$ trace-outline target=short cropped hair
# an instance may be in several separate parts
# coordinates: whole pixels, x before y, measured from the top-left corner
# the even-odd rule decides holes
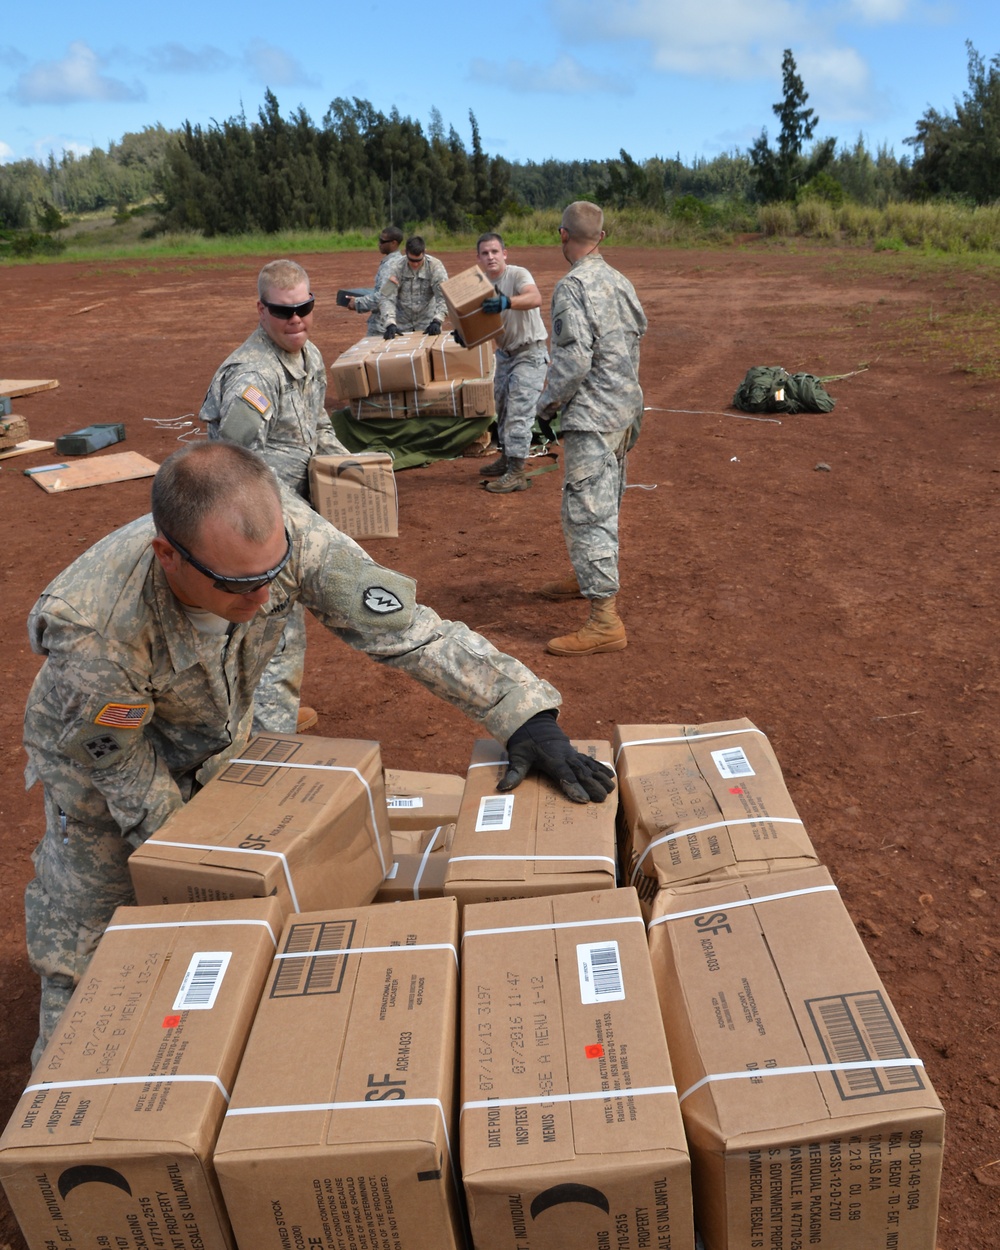
[[[586,201],[574,201],[562,213],[561,227],[566,229],[572,238],[590,242],[600,241],[604,226],[604,215],[599,205]]]
[[[265,264],[258,276],[257,284],[258,298],[263,302],[270,293],[275,290],[287,291],[302,283],[309,287],[308,275],[302,266],[290,259],[278,259]]]
[[[197,543],[202,524],[211,515],[223,511],[229,524],[245,539],[258,543],[266,542],[273,531],[275,515],[281,511],[280,492],[275,474],[260,456],[241,445],[222,441],[190,443],[166,458],[155,475],[152,486],[152,515],[158,533],[166,532],[186,546]]]
[[[404,237],[403,231],[397,226],[391,225],[386,227],[380,232],[379,241],[394,242],[398,244],[401,243]]]
[[[414,257],[422,256],[425,252],[425,242],[423,236],[413,236],[407,240],[405,247],[405,252]]]
[[[477,255],[482,244],[490,241],[494,241],[498,242],[502,250],[506,250],[504,241],[501,235],[495,232],[485,232],[478,237],[476,244]]]

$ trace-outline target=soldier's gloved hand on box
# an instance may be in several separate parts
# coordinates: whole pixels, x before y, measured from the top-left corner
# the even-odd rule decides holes
[[[394,323],[390,323],[385,328],[383,334],[383,340],[390,340],[397,336],[400,332]]]
[[[426,328],[425,333],[429,335],[440,335],[442,327],[441,320],[435,319],[430,322]]]
[[[555,709],[536,714],[516,730],[507,741],[508,769],[496,786],[499,791],[508,791],[517,787],[533,766],[556,782],[566,797],[577,803],[603,802],[615,787],[615,774],[608,766],[576,750],[557,723]]]
[[[454,340],[460,347],[465,348],[466,344],[458,328],[452,330],[452,337]]]
[[[501,292],[497,291],[495,295],[484,300],[481,306],[481,311],[488,314],[496,314],[501,313],[507,310],[511,307],[511,301],[509,297]]]

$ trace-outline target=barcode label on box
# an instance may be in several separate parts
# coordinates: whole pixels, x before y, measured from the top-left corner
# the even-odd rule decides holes
[[[475,829],[476,832],[505,831],[511,829],[514,800],[514,796],[494,794],[481,797]]]
[[[198,952],[193,955],[182,980],[181,986],[173,1004],[173,1012],[189,1010],[205,1010],[213,1008],[232,955],[229,951],[217,952]]]
[[[833,1073],[833,1078],[843,1100],[877,1096],[887,1093],[920,1090],[924,1085],[919,1067],[902,1066],[890,1068],[879,1067],[879,1060],[899,1060],[913,1057],[882,993],[877,990],[866,991],[806,1000],[806,1005],[827,1060],[832,1063],[864,1063],[870,1060],[872,1066]]]
[[[581,1003],[588,1004],[624,1000],[625,996],[618,945],[614,940],[591,944],[578,944],[576,948],[580,981]]]
[[[721,776],[727,779],[746,777],[756,775],[742,747],[737,746],[711,752],[712,757]]]
[[[387,806],[389,810],[404,810],[419,809],[423,807],[423,798],[420,796],[387,796]]]

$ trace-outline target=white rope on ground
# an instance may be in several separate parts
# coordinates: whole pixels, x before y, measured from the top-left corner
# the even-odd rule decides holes
[[[718,415],[733,418],[777,424],[783,424],[779,419],[771,417],[762,417],[739,412],[728,412],[709,410],[695,410],[673,409],[648,406],[643,409],[644,413],[651,411],[690,415]]]

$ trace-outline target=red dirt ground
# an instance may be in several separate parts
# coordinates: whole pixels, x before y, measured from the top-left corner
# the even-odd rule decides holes
[[[623,612],[630,638],[625,652],[577,661],[548,656],[543,642],[582,619],[581,606],[548,603],[532,591],[567,565],[559,524],[560,472],[541,474],[527,493],[495,497],[477,488],[477,460],[461,459],[399,474],[401,537],[367,543],[378,560],[417,575],[421,598],[446,616],[463,619],[553,682],[564,694],[563,724],[573,737],[611,737],[616,722],[703,722],[748,716],[768,734],[810,835],[838,885],[949,1115],[939,1234],[939,1250],[987,1250],[1000,1224],[1000,1071],[996,815],[1000,810],[1000,745],[997,728],[998,381],[967,370],[965,332],[997,312],[1000,284],[997,270],[917,269],[902,256],[864,259],[849,251],[796,251],[750,242],[727,250],[654,252],[606,247],[607,258],[632,278],[650,319],[641,368],[649,414],[633,455],[622,521]],[[125,421],[129,449],[161,462],[179,435],[153,422],[195,413],[217,363],[253,328],[256,260],[76,263],[5,270],[0,375],[59,379],[59,388],[16,402],[34,438],[51,438],[94,422]],[[36,1030],[37,987],[26,963],[20,898],[41,824],[41,793],[22,791],[20,738],[23,701],[39,662],[26,645],[26,612],[49,579],[94,540],[148,508],[148,480],[48,495],[21,472],[54,456],[40,452],[1,464],[4,688],[0,716],[5,779],[0,798],[2,885],[0,1122],[6,1120],[29,1074],[27,1058]],[[380,738],[388,766],[463,773],[475,732],[467,721],[398,674],[378,669],[312,628],[304,700],[317,708],[323,735]],[[868,370],[830,385],[835,412],[751,421],[726,408],[747,367],[768,362],[823,376]],[[314,337],[328,362],[361,333],[363,321],[334,306],[335,289],[370,283],[374,254],[303,257],[319,299]],[[532,269],[546,299],[565,265],[556,247],[511,254]],[[24,1248],[9,1210],[0,1199],[0,1247]],[[470,255],[442,254],[452,274],[472,263]]]

